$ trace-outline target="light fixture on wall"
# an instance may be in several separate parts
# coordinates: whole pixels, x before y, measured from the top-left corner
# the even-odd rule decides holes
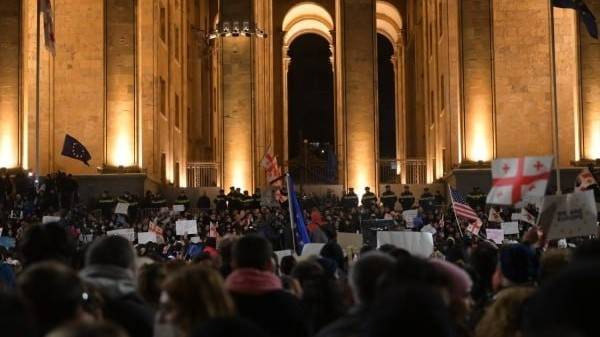
[[[217,27],[211,32],[207,36],[208,40],[215,39],[219,37],[252,37],[265,38],[267,35],[264,30],[258,27],[254,24],[244,20],[240,26],[240,21],[224,21],[223,23],[217,24]]]

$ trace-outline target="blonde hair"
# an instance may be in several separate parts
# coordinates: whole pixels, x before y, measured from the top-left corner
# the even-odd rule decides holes
[[[189,333],[193,325],[213,318],[230,317],[235,315],[235,308],[232,299],[225,289],[222,278],[215,270],[202,265],[192,265],[192,266],[181,268],[167,278],[163,285],[163,289],[168,295],[173,306],[177,313],[176,323],[180,329]]]
[[[475,330],[475,337],[511,337],[516,336],[520,329],[519,325],[521,306],[525,300],[534,293],[534,288],[528,287],[515,287],[505,289],[498,294],[494,303],[486,309],[485,313]]]

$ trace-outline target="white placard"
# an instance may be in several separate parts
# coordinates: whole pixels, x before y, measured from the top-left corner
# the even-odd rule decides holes
[[[173,205],[173,211],[176,212],[184,212],[185,210],[185,206],[180,204],[175,204],[177,205]]]
[[[127,203],[118,203],[115,208],[114,214],[121,214],[126,215],[128,214],[128,210],[129,204]]]
[[[406,223],[406,228],[413,228],[414,226],[414,218],[416,218],[418,214],[418,210],[416,209],[412,209],[410,210],[406,210],[402,212],[402,216]]]
[[[521,214],[522,213],[512,213],[511,216],[511,220],[514,221],[520,221],[522,219]]]
[[[434,235],[438,232],[437,231],[433,225],[429,224],[427,225],[425,225],[421,230],[421,232],[425,232],[430,233],[433,235]]]
[[[157,236],[155,232],[140,232],[137,234],[138,244],[144,244],[148,242],[157,242]]]
[[[276,251],[274,252],[277,257],[277,261],[280,263],[283,258],[283,257],[288,256],[292,256],[293,254],[292,250],[279,250],[281,251]]]
[[[170,211],[168,207],[162,207],[159,209],[159,213],[169,213]]]
[[[135,233],[133,228],[128,228],[124,229],[119,229],[115,230],[107,231],[107,235],[114,235],[121,236],[127,239],[132,243],[135,239]]]
[[[504,235],[508,235],[519,234],[519,227],[518,222],[514,221],[510,222],[505,222],[501,223],[501,227],[503,231]]]
[[[598,235],[597,216],[597,210],[593,190],[587,190],[589,191],[560,195],[545,196],[544,200],[539,223],[550,240],[564,238],[593,235]]]
[[[197,221],[195,220],[177,220],[176,223],[176,235],[194,234],[198,234],[197,225]]]
[[[198,236],[193,236],[189,238],[190,240],[190,242],[195,243],[200,243],[200,237]]]
[[[486,235],[487,239],[492,241],[498,244],[502,244],[502,243],[504,239],[504,231],[501,229],[486,229]]]
[[[423,232],[399,231],[377,231],[377,243],[378,247],[384,244],[391,244],[395,246],[406,250],[413,255],[424,257],[428,257],[432,254],[434,250],[433,237],[431,233]]]
[[[314,255],[320,255],[320,253],[325,244],[321,243],[308,243],[303,246],[301,255],[302,257],[306,257]]]
[[[42,224],[46,224],[55,222],[59,222],[61,219],[61,217],[59,216],[43,216],[42,220]]]

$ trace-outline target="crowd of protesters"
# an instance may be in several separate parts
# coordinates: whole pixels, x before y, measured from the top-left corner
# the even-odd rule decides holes
[[[127,193],[115,197],[107,190],[92,207],[78,201],[76,180],[63,173],[49,175],[36,186],[26,174],[11,176],[0,170],[0,241],[0,329],[2,336],[48,336],[55,337],[106,336],[131,337],[244,336],[297,337],[392,336],[599,336],[600,328],[594,321],[600,278],[600,240],[572,240],[565,246],[546,241],[535,226],[522,226],[520,235],[499,246],[466,231],[466,224],[458,223],[442,194],[426,192],[416,198],[407,187],[398,197],[388,189],[378,197],[366,189],[360,198],[351,190],[338,197],[330,191],[324,196],[299,194],[311,240],[325,244],[318,255],[306,258],[287,256],[280,259],[273,252],[290,247],[292,234],[285,191],[268,206],[258,190],[252,195],[233,189],[227,194],[223,191],[212,201],[204,194],[195,203],[182,193],[172,202],[149,191],[143,198]],[[364,224],[374,219],[387,221],[396,230],[431,231],[437,245],[433,256],[425,260],[395,246],[362,247],[356,256],[349,256],[336,240],[338,233],[368,231]],[[133,227],[136,232],[159,231],[163,240],[141,244],[121,236],[105,235],[109,230]],[[176,235],[175,222],[181,219],[197,219],[198,235]],[[483,193],[474,189],[467,199],[481,215],[484,227],[488,225]],[[419,210],[409,226],[401,216],[403,209]],[[129,204],[126,214],[114,213],[117,203]],[[500,216],[509,217],[513,210],[501,209]],[[43,224],[43,216],[53,216],[53,221]]]

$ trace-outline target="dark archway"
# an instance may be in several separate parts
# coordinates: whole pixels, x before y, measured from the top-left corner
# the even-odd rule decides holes
[[[328,147],[334,148],[335,135],[334,124],[334,88],[332,68],[330,61],[331,54],[328,41],[319,35],[315,34],[303,34],[295,39],[290,45],[288,54],[291,59],[288,74],[288,151],[290,159],[299,159],[303,152],[303,140],[307,139],[309,143],[319,143],[320,149]],[[320,150],[314,153],[319,155]]]
[[[394,49],[392,43],[383,34],[377,34],[378,60],[378,90],[379,136],[379,155],[380,159],[396,159],[396,121],[395,74],[393,65],[391,59],[394,54]]]

